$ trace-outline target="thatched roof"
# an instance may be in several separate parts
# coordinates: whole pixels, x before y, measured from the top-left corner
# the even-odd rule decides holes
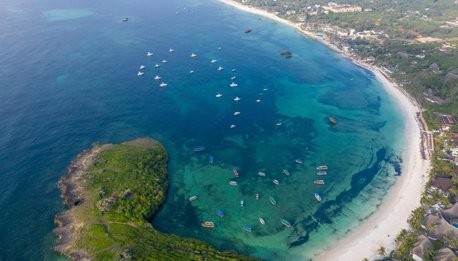
[[[434,259],[436,261],[454,261],[458,260],[458,258],[453,252],[453,251],[448,248],[444,248],[440,249]]]
[[[417,241],[416,241],[412,250],[412,254],[414,254],[418,256],[419,257],[423,258],[428,250],[432,248],[433,246],[431,242],[426,236],[422,235],[421,235],[417,237]]]
[[[458,229],[453,226],[450,224],[444,219],[439,215],[427,215],[425,219],[425,223],[427,227],[431,226],[432,223],[434,227],[433,231],[429,231],[429,235],[435,238],[442,239],[446,236],[453,238],[454,240],[458,240]]]
[[[446,219],[446,220],[450,222],[450,220],[454,219],[458,219],[458,203],[455,203],[452,207],[446,210],[441,211],[442,217]]]
[[[433,186],[440,189],[445,192],[452,187],[453,184],[450,178],[446,177],[441,177],[437,176],[433,178],[432,185]]]

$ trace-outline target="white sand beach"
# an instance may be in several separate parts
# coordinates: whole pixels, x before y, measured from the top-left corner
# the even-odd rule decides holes
[[[316,259],[321,260],[361,260],[365,258],[374,259],[377,255],[377,251],[382,245],[389,253],[395,246],[395,238],[401,229],[408,228],[407,220],[411,212],[420,205],[420,199],[427,177],[430,166],[429,160],[423,160],[420,152],[421,136],[420,126],[416,114],[422,110],[414,100],[386,76],[380,68],[366,64],[362,61],[351,59],[354,63],[373,72],[380,83],[382,83],[387,92],[397,101],[400,111],[405,116],[406,143],[401,170],[402,174],[396,183],[390,190],[386,198],[377,211],[366,220],[356,229],[328,249]],[[318,37],[313,33],[302,29],[299,24],[295,24],[266,11],[246,6],[231,0],[219,0],[224,3],[244,11],[263,16],[295,28],[307,36],[324,44],[335,51],[343,54],[343,52],[329,42]]]

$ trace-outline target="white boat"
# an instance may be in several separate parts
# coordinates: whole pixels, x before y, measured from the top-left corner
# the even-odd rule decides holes
[[[231,181],[230,180],[229,185],[233,186],[237,186],[237,182],[235,181]]]
[[[168,61],[164,59],[163,61],[162,59],[162,63],[167,63]]]
[[[144,74],[144,72],[139,71],[137,74],[137,76],[143,76]]]
[[[238,86],[238,84],[233,82],[229,85],[229,86],[233,88]]]
[[[211,62],[212,63],[217,63],[217,60],[216,59],[212,59]]]
[[[221,50],[222,50],[222,47],[219,47],[216,49]]]
[[[265,220],[264,219],[260,217],[259,220],[260,224],[264,225],[265,224]]]
[[[160,80],[162,78],[160,76],[156,75],[154,78],[154,80]]]
[[[175,51],[174,49],[170,48],[169,49],[170,54],[171,53]]]
[[[155,64],[155,68],[159,68],[161,66],[159,64]]]
[[[231,125],[230,126],[231,130],[232,129],[236,127],[236,126],[237,125],[233,124]]]
[[[223,71],[225,69],[223,67],[219,66],[217,70],[219,71]]]
[[[234,101],[240,101],[242,99],[238,97],[238,96],[234,98]]]
[[[260,171],[259,170],[258,175],[264,177],[266,176],[266,173],[262,171]]]
[[[190,196],[188,200],[191,202],[196,200],[199,198],[196,196],[191,196],[191,198]]]
[[[139,67],[139,70],[142,70],[146,68],[146,66],[142,65]]]
[[[192,53],[191,56],[191,58],[194,58],[198,56],[194,53]]]
[[[240,202],[241,207],[244,207],[244,201],[242,199]]]
[[[236,78],[236,76],[232,76],[231,79],[231,80],[235,80]]]
[[[190,70],[189,73],[192,74],[194,73],[194,70]]]
[[[276,126],[281,126],[283,124],[281,123],[276,123]]]
[[[269,89],[265,88],[264,87],[263,91],[267,91]]]
[[[232,69],[232,72],[235,72],[236,70],[237,69]]]
[[[256,103],[260,103],[261,101],[262,100],[258,99],[257,98]]]
[[[240,115],[240,113],[241,112],[237,111],[236,112],[235,111],[233,115],[236,116]]]
[[[218,98],[222,97],[223,95],[219,93],[217,93],[215,97]]]
[[[163,82],[158,86],[163,87],[167,87],[168,85],[168,84]]]
[[[151,52],[147,52],[147,56],[149,57],[153,56],[153,53]]]
[[[320,195],[318,194],[320,193],[315,193],[314,195],[316,200],[319,202],[321,202],[321,200],[322,200]]]
[[[290,176],[290,174],[288,170],[284,169],[282,171],[286,176]]]
[[[279,185],[279,181],[275,179],[272,181],[275,185]]]

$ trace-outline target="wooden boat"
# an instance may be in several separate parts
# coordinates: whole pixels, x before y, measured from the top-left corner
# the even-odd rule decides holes
[[[287,227],[289,227],[287,228],[291,227],[291,223],[287,220],[285,219],[281,219],[281,223]]]
[[[323,176],[327,175],[327,171],[323,170],[321,170],[317,172],[318,177],[319,176]]]
[[[269,196],[269,200],[272,205],[276,205],[277,203],[274,197],[273,196]]]
[[[315,169],[320,170],[327,170],[328,168],[328,166],[326,165],[323,165],[319,166]]]
[[[216,214],[220,217],[224,217],[224,212],[221,210],[216,210]]]
[[[206,222],[202,223],[202,226],[206,228],[214,228],[215,226],[214,222],[208,221],[204,221]]]
[[[315,179],[314,184],[323,185],[325,184],[325,181],[321,179],[317,180],[316,181]]]
[[[336,125],[336,119],[333,117],[329,117],[329,123],[332,125]]]

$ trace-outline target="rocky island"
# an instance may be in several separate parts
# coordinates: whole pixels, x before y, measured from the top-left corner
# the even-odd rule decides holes
[[[198,240],[181,238],[175,235],[161,233],[154,228],[149,221],[161,205],[165,198],[167,187],[167,166],[168,156],[164,147],[158,142],[148,138],[142,138],[116,145],[112,144],[96,145],[80,154],[68,167],[68,172],[61,180],[59,184],[64,202],[70,209],[57,215],[55,219],[57,226],[55,232],[59,239],[55,250],[73,260],[252,260],[252,258],[239,255],[232,251],[218,251],[208,244]]]

